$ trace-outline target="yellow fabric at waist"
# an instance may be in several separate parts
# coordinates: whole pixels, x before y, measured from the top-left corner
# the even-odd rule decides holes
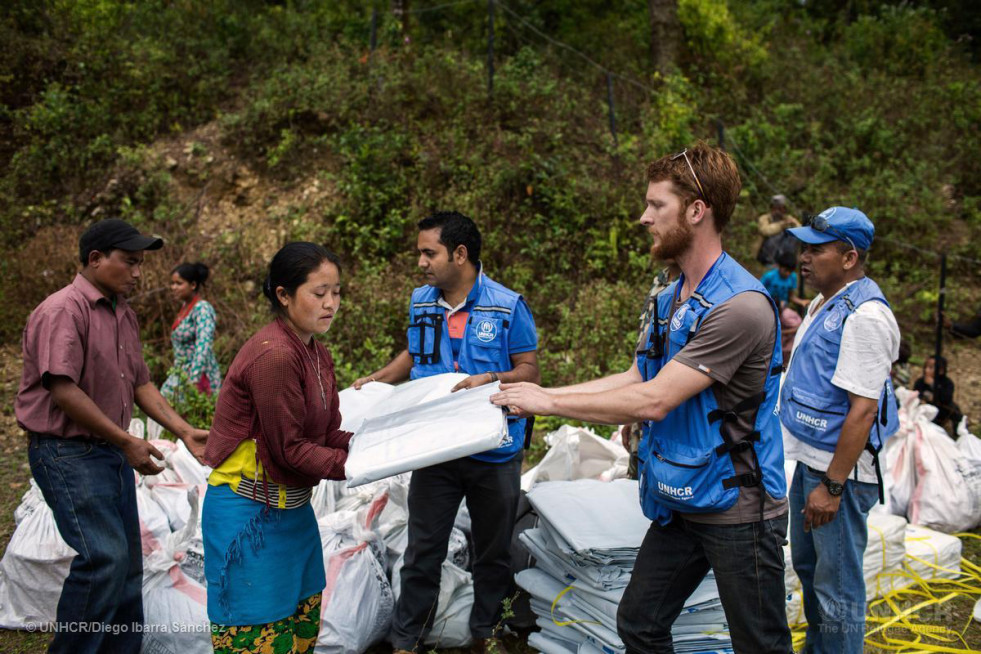
[[[256,501],[265,501],[264,487],[262,483],[263,470],[262,465],[256,454],[256,442],[250,439],[242,442],[236,448],[209,476],[208,483],[213,486],[229,485],[234,492],[239,493],[239,485],[243,478],[259,480]],[[270,482],[268,486],[270,503],[280,508],[286,508],[287,486]]]

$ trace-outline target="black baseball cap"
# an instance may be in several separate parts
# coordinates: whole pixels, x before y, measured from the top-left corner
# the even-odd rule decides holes
[[[111,249],[120,249],[128,251],[155,250],[160,249],[164,243],[162,238],[142,234],[134,227],[121,219],[104,219],[93,224],[81,235],[79,242],[80,259],[83,265],[87,264],[90,253],[97,250],[105,252]]]

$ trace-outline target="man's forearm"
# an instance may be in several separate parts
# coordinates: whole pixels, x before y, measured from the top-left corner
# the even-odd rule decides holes
[[[73,382],[67,380],[53,383],[51,391],[54,402],[71,420],[96,437],[101,438],[114,445],[122,447],[133,437],[107,417],[93,400]]]
[[[639,373],[634,365],[630,370],[600,378],[577,384],[563,387],[548,389],[551,394],[562,395],[581,393],[595,393],[619,389],[630,384],[639,383],[643,381]]]
[[[503,383],[529,382],[534,383],[540,383],[540,372],[537,364],[523,362],[517,364],[512,370],[497,373],[498,379]]]
[[[135,389],[135,400],[138,406],[151,418],[162,425],[165,429],[182,438],[188,437],[194,428],[181,417],[169,404],[152,383],[147,383]]]
[[[635,384],[598,392],[583,392],[559,394],[553,397],[553,408],[552,414],[582,421],[612,425],[663,419],[665,412],[660,406],[656,397],[652,397],[642,383]]]

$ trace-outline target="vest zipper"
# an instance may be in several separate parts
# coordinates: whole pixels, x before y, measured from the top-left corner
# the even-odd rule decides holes
[[[678,467],[690,469],[699,469],[706,466],[708,462],[698,465],[686,464],[677,462],[667,459],[657,452],[653,452],[654,456],[660,461]]]
[[[803,403],[791,396],[790,400],[795,403],[802,407],[815,411],[832,415],[837,415],[842,416],[846,415],[845,413],[826,410],[811,406]]]

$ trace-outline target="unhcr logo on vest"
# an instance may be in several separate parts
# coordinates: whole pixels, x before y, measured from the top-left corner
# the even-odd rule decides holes
[[[482,342],[487,343],[493,341],[497,336],[497,328],[493,321],[487,320],[483,320],[476,325],[476,337]]]
[[[841,325],[843,321],[843,314],[837,307],[830,310],[824,321],[823,325],[825,330],[831,332],[836,331]]]
[[[663,494],[676,499],[691,499],[693,496],[693,490],[692,486],[678,487],[671,486],[661,481],[658,481],[658,490]]]
[[[796,419],[800,422],[808,426],[822,431],[827,429],[828,420],[810,415],[799,410],[796,410]]]
[[[682,304],[674,314],[671,321],[671,330],[676,331],[681,328],[686,314],[689,308],[688,304]]]

